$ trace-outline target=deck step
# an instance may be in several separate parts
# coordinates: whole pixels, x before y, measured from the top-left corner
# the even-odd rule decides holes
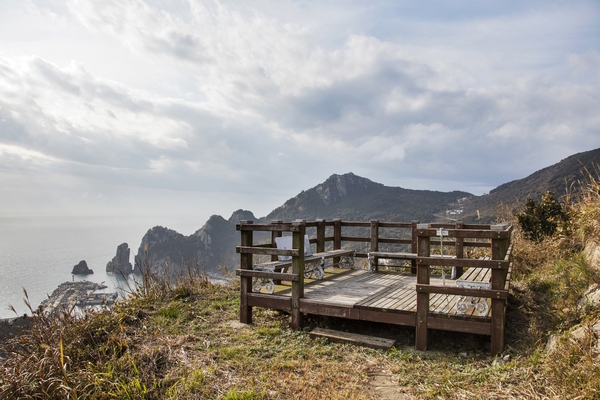
[[[365,335],[320,328],[315,328],[310,332],[310,336],[312,339],[317,338],[325,338],[332,342],[347,343],[378,349],[388,350],[395,344],[395,340]]]

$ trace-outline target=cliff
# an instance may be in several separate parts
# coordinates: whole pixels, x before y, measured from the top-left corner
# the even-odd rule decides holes
[[[185,236],[171,229],[165,227],[157,226],[151,229],[145,234],[135,257],[135,263],[134,272],[139,273],[149,270],[156,273],[177,273],[188,268],[205,272],[211,275],[219,275],[218,271],[221,266],[233,267],[238,262],[234,244],[237,238],[237,232],[234,226],[242,219],[257,220],[250,211],[238,210],[227,220],[218,215],[214,215],[197,231],[189,236]]]

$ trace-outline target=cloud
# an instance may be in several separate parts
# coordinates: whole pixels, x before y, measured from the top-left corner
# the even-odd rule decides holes
[[[130,187],[211,198],[213,193],[243,202],[248,197],[266,214],[299,191],[319,183],[333,173],[353,172],[388,185],[440,190],[476,188],[481,191],[524,176],[576,152],[598,147],[600,62],[598,42],[600,7],[589,1],[570,6],[557,2],[532,4],[452,3],[328,2],[324,3],[212,1],[153,2],[140,0],[104,1],[70,1],[63,4],[35,1],[0,17],[0,34],[10,27],[15,44],[0,41],[0,174],[33,174],[71,183],[76,193],[103,194],[101,200],[109,204],[117,187],[133,195]],[[41,33],[25,32],[9,22],[16,13],[22,21],[35,21]],[[69,50],[79,36],[91,41],[89,52],[80,44]],[[29,41],[33,34],[40,46]]]

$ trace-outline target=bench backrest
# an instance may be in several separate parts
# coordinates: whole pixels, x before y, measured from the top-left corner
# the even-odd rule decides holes
[[[276,237],[275,239],[276,247],[279,249],[292,249],[292,236],[283,236],[281,237]],[[313,255],[308,235],[304,235],[304,257]],[[290,256],[278,256],[279,261],[288,261],[293,258]]]

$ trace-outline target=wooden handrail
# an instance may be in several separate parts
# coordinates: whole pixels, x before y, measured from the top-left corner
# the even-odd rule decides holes
[[[298,249],[282,249],[261,247],[247,246],[236,246],[236,252],[242,254],[272,255],[285,256],[294,256],[298,257],[300,254]]]
[[[300,279],[298,274],[277,272],[264,271],[250,270],[240,269],[236,269],[235,272],[237,276],[253,277],[267,279],[282,280],[296,282]]]
[[[445,286],[421,284],[416,284],[416,291],[419,293],[425,293],[444,294],[466,296],[486,298],[507,299],[508,294],[507,290],[478,289],[469,288],[463,287]]]
[[[509,262],[501,260],[484,260],[474,259],[437,257],[434,256],[430,257],[417,257],[417,264],[432,266],[448,267],[457,266],[479,268],[500,269],[507,270],[509,267]]]

